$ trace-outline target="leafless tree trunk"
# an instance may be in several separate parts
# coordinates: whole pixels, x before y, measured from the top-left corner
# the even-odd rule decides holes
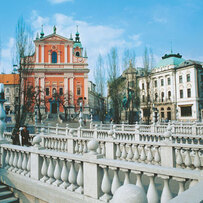
[[[149,124],[150,120],[152,104],[152,101],[150,97],[151,95],[151,90],[150,86],[151,82],[151,70],[153,66],[153,54],[152,49],[148,50],[149,49],[145,47],[143,58],[144,74],[145,79],[146,83],[146,110],[147,124]]]
[[[108,74],[108,85],[109,91],[108,93],[111,99],[112,103],[112,109],[113,119],[115,123],[119,123],[120,121],[120,114],[122,103],[122,99],[120,95],[119,94],[119,88],[120,80],[118,79],[119,71],[118,55],[117,50],[116,48],[112,48],[110,52],[107,56]]]
[[[99,54],[98,58],[97,59],[96,68],[94,70],[94,75],[96,87],[98,93],[102,96],[104,96],[105,82],[106,79],[105,76],[106,75],[104,67],[104,61],[101,55]]]
[[[31,55],[33,54],[33,48],[32,39],[29,28],[27,26],[24,21],[22,17],[18,19],[18,22],[16,28],[16,47],[15,62],[18,66],[19,76],[19,86],[18,91],[15,96],[17,105],[16,117],[16,121],[15,128],[18,128],[23,125],[26,119],[28,112],[30,112],[33,102],[33,89],[27,78],[30,73],[31,73],[32,69],[32,59]]]

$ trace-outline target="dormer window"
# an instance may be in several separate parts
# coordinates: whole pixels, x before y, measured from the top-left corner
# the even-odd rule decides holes
[[[56,52],[52,52],[52,63],[57,63],[57,53]]]
[[[78,58],[80,56],[80,52],[77,51],[75,54]]]

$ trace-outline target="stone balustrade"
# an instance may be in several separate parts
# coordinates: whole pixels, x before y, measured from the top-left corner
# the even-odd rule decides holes
[[[41,145],[45,148],[51,150],[71,153],[74,154],[85,154],[87,151],[87,143],[93,138],[98,141],[98,147],[97,152],[105,157],[109,159],[115,159],[129,162],[146,163],[144,164],[158,165],[170,167],[178,167],[192,169],[202,169],[203,165],[202,146],[196,138],[197,136],[189,142],[187,141],[186,136],[182,135],[179,137],[172,137],[169,131],[168,139],[165,134],[152,134],[142,133],[135,137],[136,132],[132,133],[128,132],[125,133],[113,130],[108,131],[100,130],[96,128],[91,131],[86,129],[81,129],[77,130],[69,129],[68,131],[68,135],[52,135],[41,133],[42,142]],[[5,133],[7,138],[9,133]],[[103,132],[103,135],[99,134]]]
[[[49,186],[55,189],[55,196],[61,196],[56,194],[63,194],[65,191],[70,192],[81,199],[81,195],[84,197],[82,202],[109,202],[117,189],[121,186],[131,183],[140,187],[147,196],[148,202],[156,203],[160,202],[163,203],[172,200],[184,191],[190,190],[191,187],[203,179],[202,174],[200,170],[187,170],[188,166],[190,165],[188,161],[184,162],[186,169],[178,168],[172,168],[159,166],[160,158],[159,152],[160,150],[158,146],[155,150],[155,154],[149,151],[152,150],[150,146],[141,145],[140,162],[132,161],[133,158],[130,147],[126,144],[118,144],[121,152],[117,160],[103,158],[103,156],[97,152],[100,145],[97,141],[92,140],[86,143],[87,147],[86,152],[81,153],[83,148],[78,147],[78,154],[73,154],[61,151],[48,150],[41,147],[37,144],[38,139],[34,139],[35,147],[24,147],[7,144],[1,144],[1,163],[2,167],[0,175],[2,180],[5,182],[7,176],[14,179],[20,176],[27,176],[26,183],[35,180],[35,187],[40,187],[49,188]],[[46,200],[46,194],[37,194],[39,198]],[[183,147],[185,151],[187,157],[187,148]],[[197,160],[193,164],[198,167]],[[157,165],[151,165],[152,161]],[[143,151],[148,148],[148,152]],[[128,159],[130,161],[122,161]],[[180,166],[181,162],[177,162]],[[152,159],[153,156],[157,158]]]

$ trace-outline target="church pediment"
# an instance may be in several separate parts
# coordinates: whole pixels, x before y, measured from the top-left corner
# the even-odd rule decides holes
[[[50,35],[49,35],[45,37],[38,39],[40,40],[35,40],[38,41],[43,42],[41,41],[47,42],[51,42],[49,41],[54,42],[52,41],[57,42],[55,41],[62,42],[71,42],[73,41],[66,38],[56,34],[52,34]]]

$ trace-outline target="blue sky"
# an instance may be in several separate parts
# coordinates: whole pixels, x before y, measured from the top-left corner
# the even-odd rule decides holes
[[[32,28],[34,35],[40,31],[42,23],[44,26],[45,35],[52,33],[52,28],[55,24],[57,28],[57,33],[69,37],[70,32],[75,34],[76,29],[76,25],[79,25],[79,30],[83,46],[87,49],[89,60],[89,68],[92,70],[95,65],[98,54],[106,55],[112,46],[116,46],[120,50],[127,48],[135,49],[138,67],[142,65],[142,57],[145,46],[152,48],[156,62],[166,53],[170,52],[172,42],[173,51],[177,53],[181,53],[185,59],[203,60],[203,1],[201,0],[115,0],[34,0],[8,0],[6,1],[1,1],[0,12],[0,28],[1,50],[1,71],[10,72],[12,68],[12,52],[15,41],[15,28],[19,17],[23,16],[26,22]],[[92,73],[89,74],[92,78]]]

